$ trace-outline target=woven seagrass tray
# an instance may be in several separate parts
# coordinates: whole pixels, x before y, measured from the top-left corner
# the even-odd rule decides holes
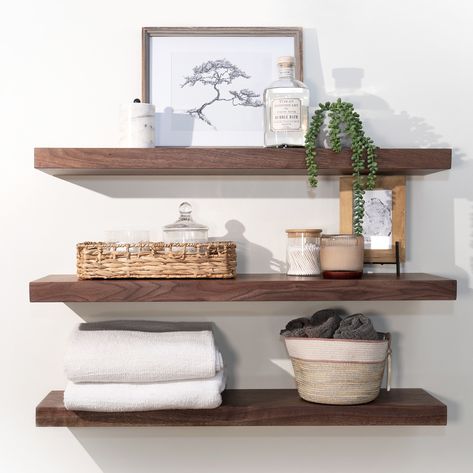
[[[206,243],[175,243],[147,242],[134,244],[122,243],[87,242],[77,244],[77,274],[80,279],[156,278],[170,279],[175,278],[234,278],[236,274],[236,246],[235,242],[218,241]]]

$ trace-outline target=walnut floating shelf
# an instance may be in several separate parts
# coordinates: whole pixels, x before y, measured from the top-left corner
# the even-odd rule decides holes
[[[300,399],[295,389],[245,389],[223,391],[223,405],[216,409],[194,410],[170,410],[124,413],[108,413],[77,411],[69,411],[64,408],[62,391],[51,391],[36,409],[36,425],[40,427],[95,427],[184,426],[330,426],[401,425],[447,425],[447,406],[421,389],[393,389],[389,392],[382,390],[379,397],[369,404],[352,406],[333,406],[309,403]]]
[[[34,153],[35,161],[35,168],[53,175],[232,175],[306,175],[305,152],[302,148],[279,149],[256,147],[225,147],[219,148],[191,147],[158,147],[149,149],[143,148],[36,148]],[[379,175],[421,175],[433,173],[451,168],[451,149],[404,149],[387,148],[378,150]],[[317,157],[320,175],[352,175],[350,150],[344,150],[338,154],[326,149],[319,149]]]
[[[30,302],[185,302],[208,301],[222,302],[233,301],[348,301],[429,300],[456,300],[456,280],[420,273],[402,274],[399,278],[394,274],[365,274],[361,280],[328,280],[317,277],[298,277],[279,274],[242,274],[233,279],[121,279],[99,280],[79,280],[73,275],[50,275],[30,283]]]

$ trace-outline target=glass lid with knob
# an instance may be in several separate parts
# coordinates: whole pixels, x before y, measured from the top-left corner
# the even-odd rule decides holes
[[[191,215],[192,213],[192,208],[191,204],[187,202],[182,202],[179,207],[179,217],[177,221],[171,224],[165,225],[163,228],[163,239],[165,243],[206,243],[208,240],[208,227],[198,223],[193,220]]]

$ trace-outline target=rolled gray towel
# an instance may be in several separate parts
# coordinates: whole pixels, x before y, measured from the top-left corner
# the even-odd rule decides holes
[[[308,318],[304,317],[299,317],[288,322],[286,325],[285,329],[281,330],[280,334],[283,335],[283,332],[295,330],[293,329],[300,329],[310,324],[310,320]],[[294,336],[298,336],[300,335],[296,335]]]
[[[343,339],[371,340],[375,340],[379,339],[379,335],[374,328],[369,318],[362,314],[354,314],[343,319],[338,328],[334,334],[334,338]]]
[[[285,337],[307,337],[307,335],[305,331],[305,327],[299,327],[301,328],[297,328],[290,330],[281,330],[280,334]]]
[[[341,315],[343,315],[342,311],[334,309],[325,309],[315,312],[310,319],[310,325],[305,327],[304,328],[306,335],[310,338],[333,338],[334,333],[338,328],[341,322]]]

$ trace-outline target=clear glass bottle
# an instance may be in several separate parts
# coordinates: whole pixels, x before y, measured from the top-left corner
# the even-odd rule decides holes
[[[283,56],[278,59],[279,75],[279,79],[272,83],[264,92],[265,116],[265,126],[264,143],[266,147],[293,147],[304,146],[308,122],[309,90],[305,84],[295,79],[295,59],[291,56]]]
[[[321,236],[320,249],[320,257],[321,269],[323,277],[327,279],[357,279],[362,278],[364,261],[364,237],[352,234],[325,234]]]
[[[288,233],[287,250],[287,275],[308,276],[320,275],[320,259],[319,255],[320,249],[320,238],[322,229],[289,229],[285,231]]]
[[[178,220],[171,224],[164,226],[163,231],[163,238],[165,243],[206,243],[208,240],[208,227],[204,225],[197,223],[193,220],[191,215],[192,211],[192,206],[187,202],[182,202],[179,207],[179,211],[180,215]]]

